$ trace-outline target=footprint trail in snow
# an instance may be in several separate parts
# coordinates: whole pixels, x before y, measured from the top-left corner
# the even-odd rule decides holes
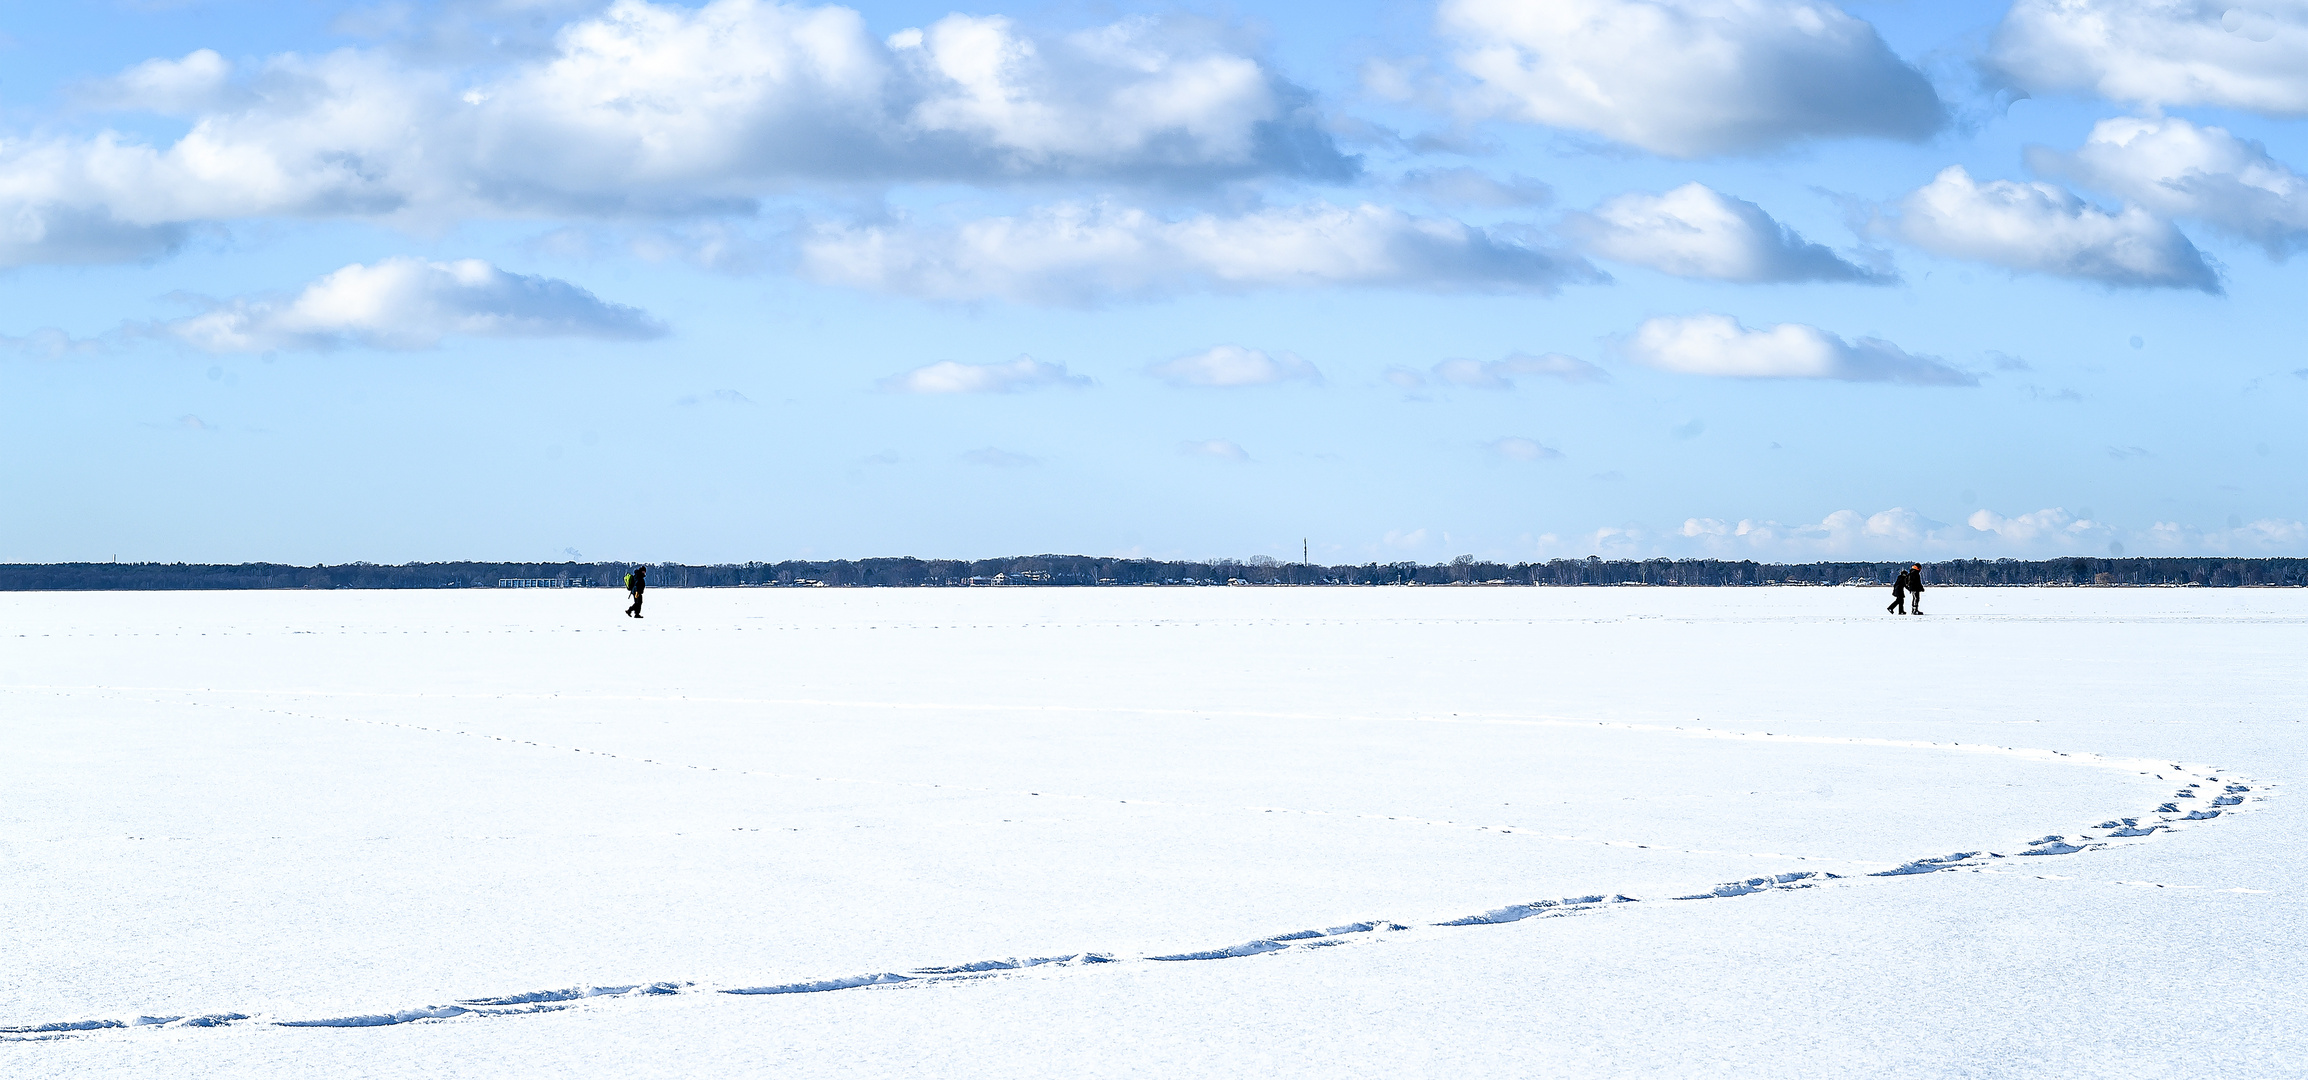
[[[1443,928],[1495,926],[1529,920],[1581,916],[1632,904],[1716,900],[1823,887],[1853,887],[1935,873],[1963,871],[2000,872],[2015,859],[2079,855],[2123,843],[2135,843],[2218,819],[2270,794],[2269,785],[2212,769],[2004,747],[1960,747],[1964,749],[2015,754],[2071,764],[2133,769],[2161,778],[2178,776],[2172,796],[2152,811],[2108,819],[2071,833],[2044,835],[2013,851],[1972,850],[1910,860],[1889,869],[1868,873],[1790,872],[1726,882],[1699,892],[1676,896],[1638,897],[1614,893],[1512,903],[1461,917],[1419,924],[1379,919],[1290,932],[1208,949],[1137,955],[1085,951],[1026,958],[1006,958],[750,986],[665,981],[521,992],[383,1012],[313,1018],[235,1012],[68,1020],[0,1027],[0,1041],[33,1041],[188,1028],[343,1028],[443,1022],[545,1013],[635,999],[688,994],[759,996],[918,986],[1002,977],[1034,969],[1230,960],[1374,941],[1421,926]],[[1812,738],[1653,725],[1610,725],[1703,738],[1778,739],[1948,749],[1952,746],[1911,741]],[[264,711],[464,735],[473,733],[379,721]],[[552,750],[564,749],[527,741],[477,736]],[[673,763],[635,757],[629,759],[654,766]],[[1590,723],[1594,721],[1544,720],[1537,723]],[[1359,817],[1418,820],[1368,813]],[[844,783],[838,778],[796,778]],[[1242,808],[1271,813],[1281,808]]]

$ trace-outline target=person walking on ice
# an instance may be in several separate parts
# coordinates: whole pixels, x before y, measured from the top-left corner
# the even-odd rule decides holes
[[[1908,582],[1908,592],[1910,593],[1909,614],[1921,615],[1921,596],[1924,589],[1920,564],[1912,564],[1906,574]]]
[[[646,566],[639,566],[625,577],[625,582],[631,598],[631,603],[623,614],[637,618],[643,617],[641,612],[644,591],[646,586],[645,580]]]
[[[1887,613],[1905,614],[1905,598],[1909,582],[1909,572],[1903,569],[1895,576],[1895,580],[1892,586],[1892,600],[1886,609]]]

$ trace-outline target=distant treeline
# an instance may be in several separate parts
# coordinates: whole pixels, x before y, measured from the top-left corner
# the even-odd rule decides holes
[[[1883,584],[1886,588],[1903,564],[1891,562],[1766,563],[1704,559],[1603,560],[1598,558],[1508,564],[1478,561],[1466,555],[1437,565],[1403,562],[1329,566],[1280,562],[1274,559],[1175,561],[1043,555],[970,561],[903,558],[702,565],[648,564],[652,587],[813,587],[1249,585],[1596,585],[1710,586]],[[134,563],[0,564],[0,591],[457,588],[522,586],[619,587],[635,563],[451,563],[333,565]],[[2308,558],[2075,558],[2044,560],[1957,560],[1925,564],[1927,585],[2308,586]]]

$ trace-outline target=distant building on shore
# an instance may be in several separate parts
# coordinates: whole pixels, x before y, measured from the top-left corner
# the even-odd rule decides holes
[[[1045,585],[1053,583],[1053,574],[1043,570],[1019,570],[1019,571],[997,573],[991,577],[975,576],[965,579],[968,586],[996,586]]]

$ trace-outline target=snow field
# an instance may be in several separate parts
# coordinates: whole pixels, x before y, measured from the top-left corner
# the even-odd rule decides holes
[[[1926,618],[1875,617],[1874,590],[1202,590],[654,591],[646,621],[617,619],[611,592],[23,595],[0,598],[0,699],[14,752],[0,762],[0,893],[27,977],[0,984],[0,1023],[38,1076],[181,1058],[219,1076],[292,1059],[419,1074],[422,1061],[554,1060],[580,1073],[627,1071],[644,1016],[687,1032],[774,1015],[802,1025],[783,1051],[722,1033],[688,1073],[754,1060],[831,1073],[844,1043],[905,1058],[904,1030],[977,1033],[912,1048],[926,1062],[1006,1031],[1038,1048],[1009,1073],[1098,1074],[989,1003],[1074,1014],[1083,1039],[1129,1028],[1098,1008],[1194,1012],[1205,994],[1233,1001],[1232,1020],[1387,1059],[1384,1042],[1337,1038],[1315,1004],[1411,955],[1418,972],[1385,977],[1475,1024],[1493,996],[1454,977],[1503,965],[1525,981],[1593,977],[1604,998],[1635,941],[1685,988],[1722,976],[1722,946],[1810,910],[1839,938],[1856,910],[1893,922],[1850,947],[1951,952],[1952,939],[2032,918],[1997,905],[2018,886],[2072,899],[2026,903],[2126,925],[2131,895],[2216,882],[2155,881],[2169,865],[2219,866],[2243,940],[2297,940],[2298,872],[2238,834],[2265,833],[2271,779],[2295,762],[2299,688],[2286,669],[2308,615],[2293,592],[1936,589]],[[1597,1057],[1605,1013],[1556,1005],[1545,1036],[1517,1031],[1495,1055],[1397,1056],[1372,1075],[1531,1075],[1532,1053],[1613,1071],[1670,1068],[1670,1057]],[[1723,1018],[1689,1007],[1633,1022],[1652,1038],[1711,1046]],[[1161,1075],[1240,1071],[1156,1038]],[[407,1019],[386,1042],[277,1024]],[[1970,1015],[1959,986],[1909,988],[1921,1014]],[[1961,878],[1992,883],[1905,915],[1904,900]],[[241,1017],[189,1031],[137,1019]],[[2073,870],[2123,864],[2147,886]],[[841,993],[721,994],[844,985]]]

